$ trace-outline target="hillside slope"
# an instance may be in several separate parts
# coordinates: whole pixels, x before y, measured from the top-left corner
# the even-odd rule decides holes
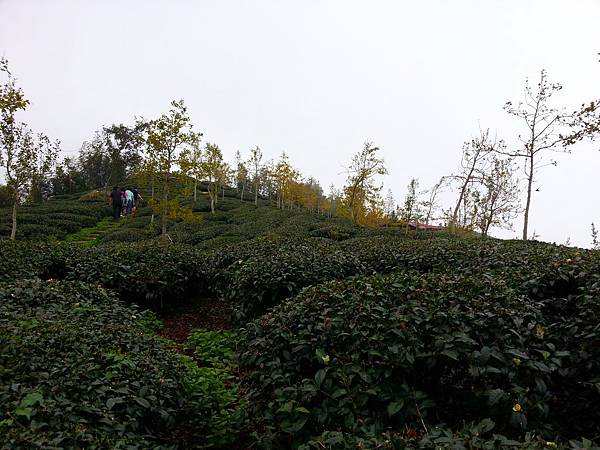
[[[345,220],[239,201],[231,190],[212,215],[204,198],[193,206],[198,223],[171,223],[168,229],[171,243],[164,243],[151,225],[151,212],[146,206],[86,247],[65,242],[0,241],[0,344],[11,352],[2,354],[0,383],[2,444],[17,446],[51,446],[66,439],[70,446],[87,446],[95,438],[105,449],[139,440],[154,448],[192,448],[202,445],[224,448],[477,448],[517,448],[592,447],[600,420],[596,406],[600,400],[600,253],[534,242],[460,238],[442,233],[407,233],[402,229],[357,227]],[[229,309],[235,329],[226,333],[198,331],[178,347],[153,338],[156,321],[133,305],[163,313],[185,308],[183,317],[210,308],[211,298],[220,312]],[[41,368],[50,353],[71,362],[83,357],[96,368],[81,389],[99,385],[104,402],[88,405],[82,392],[57,385]],[[86,343],[118,329],[114,342],[104,340],[99,356],[77,345],[79,333]],[[46,421],[65,400],[74,407],[71,422]],[[128,342],[128,328],[142,336],[135,350]],[[161,371],[171,375],[170,391],[160,389]],[[140,376],[147,363],[158,367],[149,380]],[[136,390],[116,390],[111,380],[116,379]],[[12,368],[17,354],[29,355],[17,369]],[[51,330],[66,327],[74,331],[55,335]],[[202,298],[202,309],[186,309]],[[125,315],[133,321],[124,327],[119,316]],[[175,354],[184,349],[194,360]],[[50,202],[39,207],[45,212],[54,205]],[[84,318],[95,325],[87,331]]]

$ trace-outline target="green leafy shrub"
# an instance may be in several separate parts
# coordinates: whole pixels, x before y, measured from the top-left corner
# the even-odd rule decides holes
[[[62,240],[67,236],[68,232],[60,228],[53,226],[42,224],[23,223],[19,225],[17,229],[16,238],[20,240],[26,239],[33,240],[45,241]]]
[[[135,215],[137,216],[129,217],[127,218],[122,225],[122,229],[145,229],[149,227],[151,222],[149,216],[141,216]]]
[[[237,319],[244,320],[260,315],[268,308],[295,294],[305,287],[325,281],[354,275],[362,272],[362,266],[354,256],[339,250],[331,243],[324,240],[310,239],[286,239],[280,238],[261,238],[244,242],[236,247],[230,247],[227,252],[220,252],[209,257],[208,267],[213,268],[213,286],[226,298],[235,304]]]
[[[219,447],[227,448],[239,439],[244,423],[246,406],[240,393],[236,375],[237,365],[235,354],[237,343],[237,333],[229,330],[215,331],[196,329],[190,336],[186,344],[187,348],[192,350],[199,366],[190,359],[187,360],[188,374],[186,378],[189,387],[196,392],[201,392],[214,398],[219,403],[219,413],[211,416],[209,423],[209,433],[206,437],[206,447]]]
[[[352,238],[356,235],[358,230],[356,228],[348,227],[343,227],[332,225],[334,226],[327,226],[316,229],[310,232],[310,236],[315,237],[320,237],[340,241]]]
[[[385,273],[398,269],[409,269],[421,272],[438,271],[455,271],[459,269],[464,273],[477,273],[483,270],[491,270],[507,278],[514,285],[520,285],[549,272],[553,264],[576,256],[579,250],[547,244],[541,245],[534,242],[469,239],[448,239],[443,234],[434,239],[420,240],[407,239],[403,236],[394,236],[377,235],[346,240],[340,243],[340,248],[355,255],[371,273]]]
[[[79,282],[22,281],[14,283],[0,283],[0,437],[0,445],[4,448],[166,448],[194,446],[208,430],[211,415],[219,411],[218,402],[209,391],[186,391],[181,359],[165,347],[161,340],[144,329],[138,321],[143,314],[121,303],[103,289]]]
[[[455,431],[439,426],[429,428],[426,433],[420,434],[410,427],[401,432],[365,433],[360,434],[335,431],[326,431],[318,437],[298,447],[299,450],[314,450],[327,448],[329,450],[343,450],[353,448],[363,449],[394,450],[403,450],[408,448],[429,449],[455,449],[459,450],[476,449],[485,449],[494,450],[503,448],[536,450],[547,449],[587,449],[596,448],[591,441],[585,439],[581,442],[572,440],[567,445],[546,440],[527,432],[523,439],[518,441],[493,432],[495,424],[487,418],[479,422],[467,423],[462,430]]]
[[[220,225],[207,226],[200,230],[192,234],[186,239],[186,243],[193,245],[212,239],[219,237],[231,229],[229,226],[224,224]]]
[[[67,260],[67,278],[100,285],[116,291],[122,299],[150,307],[162,307],[177,303],[190,294],[199,292],[204,288],[203,259],[193,247],[186,247],[149,242],[144,243],[116,244],[82,249]]]
[[[592,405],[600,399],[596,384],[600,354],[590,346],[595,346],[600,333],[595,319],[600,311],[599,299],[564,299],[564,307],[556,308],[557,299],[531,300],[505,279],[487,272],[475,274],[457,272],[450,274],[432,272],[428,274],[403,273],[328,283],[308,289],[253,323],[243,334],[241,364],[256,407],[255,414],[262,417],[267,442],[277,447],[291,440],[298,445],[327,430],[337,430],[352,434],[404,428],[421,429],[421,419],[429,426],[444,422],[454,429],[460,428],[462,422],[489,419],[495,423],[494,430],[521,440],[526,430],[533,430],[547,439],[576,437],[590,432],[600,420]]]
[[[67,257],[77,250],[63,245],[54,245],[46,243],[0,240],[0,277],[0,281],[6,281],[33,278],[60,278],[66,276],[66,269],[65,265]]]

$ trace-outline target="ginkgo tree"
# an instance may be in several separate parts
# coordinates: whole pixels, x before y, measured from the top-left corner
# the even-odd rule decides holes
[[[181,207],[175,197],[177,187],[175,183],[176,179],[174,172],[179,165],[182,151],[190,146],[196,146],[202,134],[194,131],[183,100],[171,102],[171,108],[168,114],[164,114],[158,118],[148,122],[146,138],[146,161],[150,163],[146,168],[153,176],[154,189],[158,191],[159,197],[151,198],[150,207],[161,216],[161,234],[163,239],[167,240],[167,219],[191,218],[191,209]]]
[[[38,189],[41,182],[51,170],[56,160],[59,149],[59,142],[53,142],[43,134],[36,134],[25,124],[16,121],[15,115],[20,110],[25,110],[29,103],[20,87],[16,87],[16,82],[8,68],[8,62],[3,57],[0,61],[0,75],[6,78],[5,82],[0,85],[0,168],[4,169],[7,187],[11,191],[12,207],[12,225],[10,239],[15,240],[17,231],[17,213],[18,207],[32,190]]]
[[[215,214],[215,205],[218,200],[219,187],[225,184],[227,170],[227,166],[224,162],[222,153],[217,144],[207,143],[205,149],[205,155],[202,164],[202,173],[208,183],[208,192],[210,200],[211,213]]]
[[[197,138],[192,141],[190,145],[183,149],[180,155],[179,162],[179,166],[182,174],[192,181],[193,185],[193,200],[195,204],[197,201],[198,184],[202,178],[204,173],[203,168],[203,162],[204,153],[200,145],[200,136],[196,136]]]
[[[248,177],[248,169],[246,165],[241,156],[241,154],[238,149],[235,158],[235,180],[237,187],[238,191],[240,194],[240,200],[244,202],[244,194],[247,186],[249,182]]]
[[[286,203],[287,201],[289,207],[292,202],[292,194],[294,187],[294,183],[298,182],[299,173],[291,166],[289,159],[283,151],[279,160],[274,166],[272,170],[272,177],[274,178],[276,191],[276,204],[277,208],[284,209]]]
[[[248,163],[251,169],[252,175],[252,180],[254,191],[254,197],[255,205],[258,206],[258,195],[260,186],[261,178],[262,161],[263,155],[261,150],[259,146],[255,146],[251,151],[250,157]]]
[[[362,151],[355,154],[350,164],[347,168],[347,179],[346,184],[343,189],[343,204],[347,209],[353,222],[358,223],[367,217],[369,207],[378,203],[381,186],[376,184],[376,176],[388,174],[383,159],[378,156],[379,148],[374,146],[372,142],[365,142]]]

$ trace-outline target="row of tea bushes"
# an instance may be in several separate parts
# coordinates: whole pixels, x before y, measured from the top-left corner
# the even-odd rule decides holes
[[[72,278],[101,284],[121,292],[125,299],[142,302],[160,299],[171,302],[186,292],[216,292],[240,305],[241,317],[252,317],[305,287],[325,281],[368,273],[384,273],[398,269],[422,272],[453,272],[458,266],[463,273],[478,273],[482,270],[496,273],[531,296],[549,289],[562,293],[575,289],[572,278],[586,272],[590,253],[558,246],[506,241],[457,240],[440,238],[424,241],[379,236],[352,239],[341,243],[322,238],[298,238],[275,235],[269,235],[232,244],[225,235],[208,240],[218,244],[215,248],[184,245],[163,245],[158,241],[104,245],[87,249],[58,245],[0,240],[0,249],[7,257],[0,261],[0,280],[36,276],[43,278]],[[141,228],[130,228],[137,236],[145,234]],[[142,217],[131,220],[143,223]]]
[[[149,307],[167,307],[191,295],[196,295],[204,289],[203,259],[193,247],[172,245],[163,245],[158,242],[141,242],[143,243],[127,244],[123,243],[84,249],[69,256],[66,261],[67,279],[83,281],[114,290],[122,299]]]
[[[198,294],[203,288],[202,257],[194,247],[166,246],[153,242],[130,244],[117,244],[86,248],[70,245],[0,240],[0,253],[3,257],[0,261],[0,281],[7,281],[32,278],[51,279],[67,279],[75,281],[82,281],[112,289],[124,300],[148,307],[167,306],[172,303],[177,302],[190,293]]]
[[[78,248],[41,242],[18,241],[0,240],[0,281],[8,281],[32,278],[39,278],[43,279],[54,278],[61,278],[66,276],[66,261],[71,253],[79,253],[80,249]]]
[[[245,321],[264,313],[268,308],[297,293],[303,288],[331,280],[353,276],[364,272],[358,258],[337,248],[334,243],[321,239],[293,239],[277,236],[254,239],[228,248],[228,252],[216,252],[209,259],[208,266],[216,269],[213,273],[213,289],[234,304],[238,320]]]
[[[426,433],[420,435],[415,429],[407,428],[401,431],[388,431],[381,433],[370,432],[362,434],[333,431],[327,431],[304,444],[298,446],[298,450],[341,450],[354,449],[387,450],[424,449],[445,449],[462,450],[483,449],[487,450],[508,449],[539,450],[545,449],[572,450],[595,450],[599,448],[590,439],[572,440],[564,443],[560,442],[548,441],[532,433],[527,433],[518,441],[497,433],[493,432],[494,424],[491,420],[485,419],[479,422],[466,423],[461,430],[451,430],[446,427],[440,426],[428,428]]]
[[[557,246],[518,242],[445,239],[441,237],[426,241],[378,236],[358,238],[338,242],[323,238],[288,237],[274,234],[233,243],[224,235],[207,240],[215,246],[165,245],[156,240],[132,243],[115,243],[84,249],[71,246],[0,240],[0,252],[4,257],[0,262],[0,280],[32,277],[82,280],[116,290],[124,300],[152,307],[168,306],[190,296],[217,294],[233,302],[239,320],[252,319],[304,288],[327,281],[374,273],[385,273],[395,270],[452,273],[459,267],[462,274],[478,274],[485,270],[487,277],[498,277],[531,298],[576,294],[582,289],[586,274],[594,272],[598,266],[593,264],[592,253]],[[145,233],[142,228],[130,228],[136,238]],[[131,220],[142,222],[140,217]]]
[[[241,366],[261,427],[265,430],[264,445],[276,448],[310,447],[311,440],[331,430],[358,436],[391,432],[405,435],[406,430],[421,430],[418,434],[437,425],[460,431],[467,422],[488,423],[480,438],[493,440],[492,432],[523,441],[528,430],[548,441],[588,437],[600,421],[600,411],[596,406],[600,400],[600,332],[597,319],[600,313],[600,295],[596,294],[532,300],[495,273],[464,274],[457,270],[453,273],[402,273],[326,283],[307,289],[248,326],[242,336]]]
[[[165,347],[164,343],[143,325],[146,315],[122,303],[105,290],[86,283],[30,280],[0,284],[0,437],[0,448],[190,448],[199,443],[206,443],[204,438],[211,425],[211,418],[219,412],[219,401],[210,391],[198,388],[202,380],[181,361],[181,357]]]
[[[408,239],[402,235],[388,235],[384,234],[357,238],[345,241],[339,244],[343,250],[356,255],[371,273],[383,273],[399,268],[410,268],[421,272],[453,270],[459,267],[464,271],[476,272],[481,270],[512,271],[516,275],[521,274],[525,277],[534,276],[539,272],[544,272],[551,263],[577,256],[577,249],[534,242],[515,241],[475,238],[459,239],[443,234],[436,235],[435,239],[420,240]]]
[[[108,206],[105,202],[83,202],[76,200],[61,200],[57,199],[34,205],[26,205],[19,208],[17,218],[17,239],[39,240],[44,241],[64,239],[69,234],[74,233],[83,228],[94,226],[97,222],[110,213]],[[3,207],[0,211],[0,236],[9,237],[12,225],[12,209]]]

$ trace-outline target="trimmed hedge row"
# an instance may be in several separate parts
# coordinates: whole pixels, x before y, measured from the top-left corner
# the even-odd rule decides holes
[[[192,247],[166,246],[153,242],[129,244],[117,244],[86,248],[65,244],[57,245],[40,243],[0,240],[0,254],[4,255],[0,262],[0,281],[34,278],[49,279],[67,279],[75,281],[83,281],[114,290],[124,300],[149,307],[167,306],[171,303],[176,303],[190,293],[197,293],[204,288],[203,280],[202,261],[197,250]]]

